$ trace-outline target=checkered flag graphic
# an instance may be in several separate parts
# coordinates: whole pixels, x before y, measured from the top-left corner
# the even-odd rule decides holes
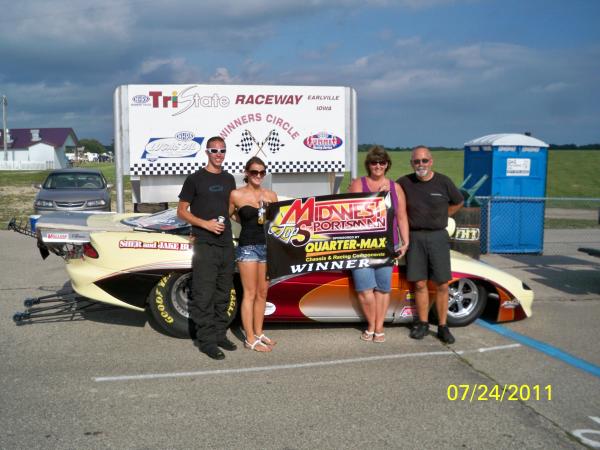
[[[267,155],[263,149],[266,144],[270,152],[274,154],[278,152],[285,144],[282,143],[279,137],[277,130],[273,129],[269,132],[268,136],[260,144],[255,138],[249,130],[245,129],[242,133],[240,143],[235,145],[248,155],[252,150],[253,146],[256,145],[258,149],[254,155],[257,156],[261,153],[266,157]]]
[[[246,129],[242,132],[241,139],[240,143],[235,145],[238,147],[246,154],[250,153],[255,143],[257,144],[256,140],[255,139],[252,135],[250,131]]]
[[[278,132],[274,129],[269,133],[265,141],[271,153],[277,153],[285,144],[281,143]]]

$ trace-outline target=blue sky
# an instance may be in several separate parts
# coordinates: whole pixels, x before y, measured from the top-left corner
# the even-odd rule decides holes
[[[600,0],[291,0],[287,1],[245,0],[170,1],[136,0],[75,1],[71,0],[0,0],[0,93],[9,96],[8,128],[73,126],[79,138],[94,138],[109,144],[113,136],[112,93],[117,85],[151,83],[338,85],[355,87],[358,95],[358,142],[400,146],[427,145],[460,146],[470,139],[492,133],[529,131],[546,142],[586,144],[600,141]]]

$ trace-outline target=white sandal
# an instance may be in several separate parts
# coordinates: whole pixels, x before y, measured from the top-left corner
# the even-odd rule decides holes
[[[246,349],[253,350],[259,352],[269,352],[272,350],[260,340],[256,340],[252,343],[250,343],[246,340],[245,339],[244,344],[244,345]],[[260,350],[256,348],[259,346],[266,348]]]
[[[364,330],[361,334],[360,339],[364,341],[372,341],[373,339],[374,331],[372,331]]]
[[[255,335],[255,338],[262,342],[262,343],[272,347],[276,345],[278,343],[272,339],[268,337],[264,334],[262,334],[259,336]]]
[[[381,332],[383,333],[374,333],[373,343],[384,343],[385,341],[385,333]]]

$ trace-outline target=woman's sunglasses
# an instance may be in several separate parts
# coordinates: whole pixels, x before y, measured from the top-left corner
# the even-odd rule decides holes
[[[425,164],[429,163],[430,159],[425,158],[423,159],[413,159],[412,162],[415,165],[422,164],[420,163]]]
[[[371,161],[368,163],[372,166],[376,166],[377,165],[382,166],[386,166],[388,163],[388,161],[382,160],[377,160],[375,161]]]
[[[266,170],[260,170],[262,171],[256,170],[249,170],[248,173],[252,176],[256,176],[265,177],[267,173]]]
[[[207,151],[212,154],[217,154],[217,153],[221,154],[225,154],[226,153],[226,149],[212,148],[207,148]]]

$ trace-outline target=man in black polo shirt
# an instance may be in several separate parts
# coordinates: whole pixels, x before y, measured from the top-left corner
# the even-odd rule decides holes
[[[459,190],[447,176],[432,171],[433,160],[430,150],[422,145],[413,149],[411,155],[411,165],[415,172],[399,178],[398,182],[403,189],[406,197],[410,232],[410,244],[406,254],[407,268],[407,280],[415,282],[415,301],[419,320],[413,327],[410,333],[410,338],[421,339],[428,333],[429,294],[426,281],[432,280],[436,286],[436,310],[439,322],[437,336],[441,341],[451,344],[455,341],[447,326],[448,300],[448,283],[451,278],[449,237],[446,229],[448,218],[463,206],[463,197]]]
[[[207,166],[187,177],[180,192],[177,213],[180,218],[191,224],[194,237],[194,250],[192,264],[192,298],[189,304],[190,315],[196,326],[196,336],[199,349],[213,359],[224,360],[225,356],[219,347],[229,350],[235,350],[237,346],[226,337],[228,318],[227,312],[233,283],[234,255],[231,227],[228,210],[230,192],[236,188],[234,176],[222,170],[226,149],[224,140],[217,136],[209,139],[206,144]]]

